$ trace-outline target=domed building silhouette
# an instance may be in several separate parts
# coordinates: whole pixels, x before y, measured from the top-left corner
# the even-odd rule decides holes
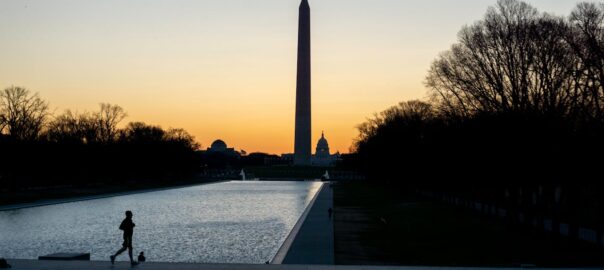
[[[227,144],[223,141],[223,140],[219,139],[213,142],[209,148],[207,148],[206,152],[209,153],[218,153],[227,155],[240,156],[240,152],[239,154],[234,148],[228,148]]]
[[[321,137],[318,141],[315,150],[315,154],[311,155],[311,162],[310,166],[317,167],[334,167],[341,158],[341,154],[337,151],[335,154],[331,154],[328,142],[323,131]],[[266,165],[296,165],[294,159],[295,153],[286,153],[288,154],[283,154],[278,158],[274,158],[267,160]]]
[[[212,143],[210,148],[208,148],[208,151],[223,152],[227,150],[227,145],[223,140],[217,139],[219,140],[216,140]]]
[[[323,167],[328,167],[335,166],[337,161],[340,157],[339,153],[332,155],[330,151],[329,145],[323,131],[321,137],[317,143],[315,154],[312,157],[311,162],[312,166]]]
[[[317,158],[322,157],[329,157],[330,155],[329,145],[327,140],[326,140],[324,136],[324,132],[322,132],[322,135],[317,144],[316,149],[315,155]]]

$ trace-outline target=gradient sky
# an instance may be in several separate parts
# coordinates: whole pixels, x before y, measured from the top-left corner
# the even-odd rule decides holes
[[[26,87],[48,100],[56,114],[68,109],[83,111],[95,110],[101,101],[123,106],[130,116],[125,121],[142,121],[164,127],[180,127],[190,131],[205,148],[219,137],[233,147],[251,152],[287,153],[293,151],[298,0],[35,0],[0,0],[0,88],[16,85]],[[310,0],[312,16],[312,61],[313,147],[324,129],[332,151],[347,152],[357,134],[355,126],[373,114],[404,100],[425,98],[426,92],[423,82],[431,62],[454,42],[461,27],[480,19],[495,0]],[[527,0],[539,10],[566,16],[577,2],[572,0]]]

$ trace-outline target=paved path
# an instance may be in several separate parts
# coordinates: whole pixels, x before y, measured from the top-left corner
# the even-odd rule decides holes
[[[332,265],[335,263],[334,256],[334,232],[332,219],[327,212],[329,208],[333,208],[333,192],[330,183],[325,183],[322,188],[315,201],[284,259],[281,264],[311,264]]]
[[[177,263],[154,263],[148,262],[132,267],[128,263],[118,262],[112,266],[109,262],[99,261],[49,261],[27,260],[9,260],[13,270],[114,270],[124,270],[128,269],[137,270],[226,270],[482,270],[486,269],[495,270],[519,270],[522,268],[475,268],[453,267],[420,267],[398,266],[337,266],[333,265],[329,266],[323,265],[278,265],[274,264],[266,265],[261,264],[257,265],[241,264],[199,264]],[[588,270],[589,268],[569,269],[554,269],[557,270]],[[534,268],[530,270],[546,270],[542,268]]]

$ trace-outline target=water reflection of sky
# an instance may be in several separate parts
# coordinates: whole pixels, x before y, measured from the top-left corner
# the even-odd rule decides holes
[[[316,182],[225,182],[185,188],[101,199],[0,212],[0,257],[34,259],[41,255],[59,252],[91,252],[91,260],[108,260],[109,256],[121,247],[122,237],[118,227],[124,216],[124,211],[129,209],[134,212],[135,231],[134,236],[134,252],[144,251],[148,261],[243,263],[262,263],[271,259],[287,236],[321,184]],[[117,260],[127,260],[127,254],[123,253]]]

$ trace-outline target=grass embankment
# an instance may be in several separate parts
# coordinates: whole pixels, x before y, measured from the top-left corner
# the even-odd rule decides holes
[[[538,232],[532,232],[526,229],[508,228],[502,221],[481,216],[471,211],[437,203],[410,193],[403,193],[377,186],[356,183],[336,185],[334,189],[335,254],[336,264],[377,264],[451,266],[487,266],[494,267],[530,265],[542,267],[604,266],[604,251],[598,246],[571,241]]]
[[[108,195],[113,193],[139,191],[151,189],[175,187],[213,182],[218,181],[214,179],[205,179],[191,176],[193,177],[182,178],[178,180],[170,181],[133,181],[129,182],[125,181],[117,183],[99,183],[77,186],[67,186],[40,188],[34,188],[26,190],[0,192],[0,206],[16,204],[37,202],[46,200],[65,199],[69,199],[89,196],[104,195]]]

